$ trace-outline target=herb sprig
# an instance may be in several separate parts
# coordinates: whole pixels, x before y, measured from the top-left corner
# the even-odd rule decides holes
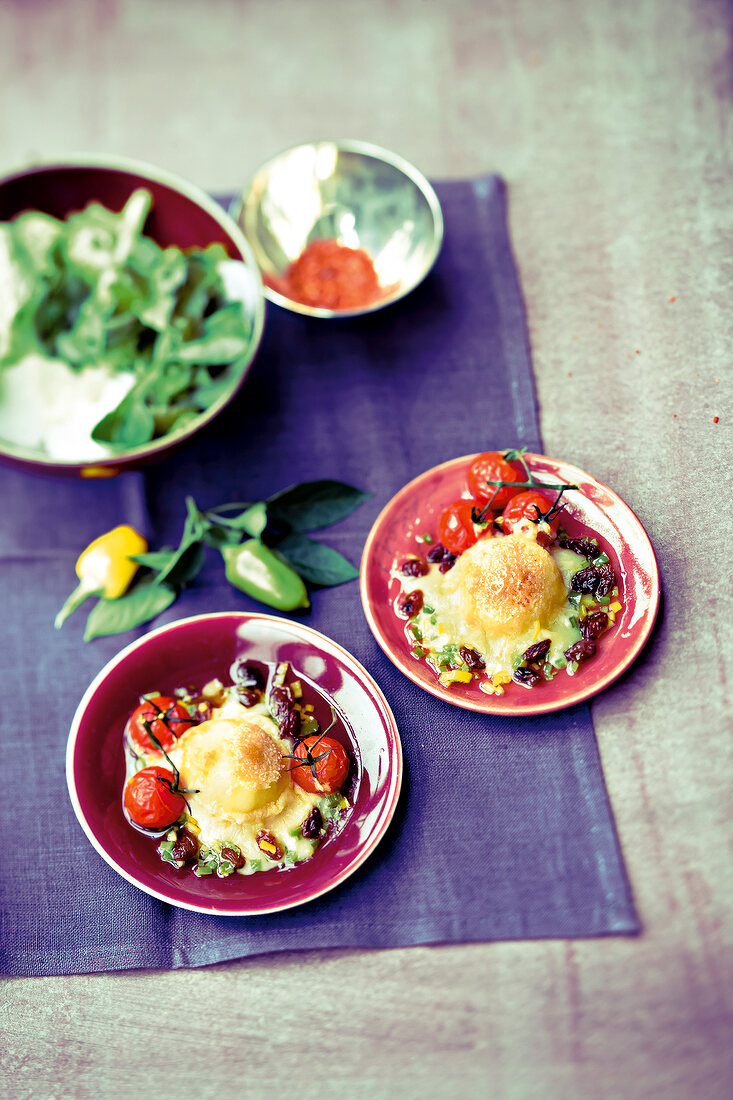
[[[340,585],[356,578],[359,571],[338,551],[308,536],[306,532],[330,526],[346,517],[372,495],[338,480],[321,479],[294,484],[261,502],[228,502],[202,511],[191,496],[186,497],[186,515],[178,546],[168,546],[131,557],[142,567],[132,585],[125,594],[115,599],[99,598],[88,616],[84,640],[125,632],[150,621],[175,602],[184,588],[195,580],[205,562],[207,548],[223,549],[255,540],[266,555],[271,550],[310,586],[325,587]]]
[[[514,489],[535,489],[539,490],[550,489],[557,491],[557,497],[548,511],[543,513],[535,504],[536,518],[531,519],[532,523],[549,522],[565,507],[564,503],[560,503],[561,499],[565,492],[572,490],[578,490],[579,486],[574,484],[553,482],[543,482],[536,478],[530,469],[524,457],[526,447],[519,449],[509,449],[501,455],[506,462],[519,461],[525,472],[526,480],[522,482],[487,479],[485,484],[495,487],[492,495],[482,509],[474,508],[472,512],[472,521],[477,524],[485,523],[490,515],[492,504],[500,489],[504,487],[510,487]]]

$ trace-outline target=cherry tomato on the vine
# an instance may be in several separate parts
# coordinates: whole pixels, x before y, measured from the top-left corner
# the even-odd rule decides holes
[[[455,501],[446,507],[441,514],[438,525],[438,541],[452,553],[459,555],[475,543],[484,532],[484,528],[475,524],[472,519],[472,513],[475,507],[479,513],[482,508],[482,502],[475,500],[468,500],[464,498]],[[486,518],[489,523],[493,520],[493,514],[489,513]]]
[[[513,497],[505,507],[503,513],[503,529],[506,534],[510,534],[518,522],[524,519],[537,521],[538,515],[538,509],[542,514],[548,513],[554,503],[555,497],[549,497],[534,490],[528,490]],[[556,536],[559,523],[559,516],[557,515],[548,522],[553,536]]]
[[[197,724],[183,704],[171,697],[157,695],[142,702],[131,715],[128,726],[129,737],[136,749],[144,753],[158,751],[148,735],[145,723],[149,725],[153,735],[160,743],[166,752],[173,747],[180,736],[192,726]]]
[[[124,792],[124,806],[131,820],[138,825],[148,829],[161,830],[173,824],[187,807],[184,797],[175,791],[175,776],[171,770],[157,765],[144,768],[134,774],[126,784]]]
[[[296,759],[291,762],[291,774],[294,782],[304,790],[314,793],[334,793],[340,789],[348,774],[350,763],[348,754],[342,745],[334,739],[317,735],[308,737],[297,743],[292,753]],[[308,761],[309,756],[314,762],[312,766]],[[313,768],[316,774],[314,778]]]
[[[498,513],[520,490],[507,486],[499,488],[486,482],[496,481],[526,482],[527,478],[524,470],[505,460],[502,454],[495,452],[487,452],[478,456],[470,466],[467,477],[468,488],[473,497],[481,501],[488,501],[493,497],[491,508]]]

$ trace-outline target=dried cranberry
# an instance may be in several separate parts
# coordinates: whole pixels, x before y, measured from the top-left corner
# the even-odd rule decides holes
[[[228,860],[237,869],[244,867],[246,862],[245,857],[240,854],[238,854],[236,850],[230,847],[225,847],[221,849],[221,854],[222,858]]]
[[[403,575],[416,577],[419,576],[425,576],[429,570],[428,564],[423,559],[415,558],[404,561],[400,570]]]
[[[301,828],[301,833],[304,838],[309,839],[315,839],[321,834],[323,827],[323,820],[322,815],[318,807],[314,806],[307,818],[303,822]]]
[[[598,638],[608,625],[608,618],[606,614],[599,611],[592,614],[583,619],[580,625],[580,628],[583,639],[592,641]]]
[[[273,717],[280,727],[281,735],[296,737],[300,726],[300,713],[295,708],[295,703],[291,688],[286,685],[272,687],[269,696],[269,708]]]
[[[609,563],[605,563],[597,567],[599,578],[595,590],[597,597],[605,597],[610,594],[616,583],[615,574],[612,567]]]
[[[568,549],[584,558],[591,559],[597,557],[599,552],[597,547],[587,539],[566,537],[559,540],[559,544],[561,548]]]
[[[198,839],[191,833],[184,829],[180,831],[172,849],[170,854],[174,860],[188,862],[193,860],[198,856],[199,844]]]
[[[596,646],[594,641],[587,639],[583,639],[571,645],[565,652],[565,656],[568,661],[582,662],[595,654],[596,650]]]
[[[530,664],[539,662],[544,658],[549,650],[551,641],[548,637],[534,644],[527,649],[524,654],[524,660]]]
[[[570,587],[573,592],[588,594],[594,593],[599,579],[599,570],[593,566],[588,566],[575,573],[572,578]]]
[[[447,551],[446,550],[446,555],[439,565],[439,571],[444,574],[450,570],[454,565],[457,559],[457,556]]]
[[[405,615],[409,617],[417,615],[422,609],[424,600],[424,596],[422,590],[416,589],[405,596],[399,606],[400,611]]]
[[[542,675],[535,669],[529,667],[521,666],[513,672],[513,679],[518,683],[531,687],[543,679]]]
[[[260,830],[257,834],[256,838],[258,846],[268,858],[275,862],[280,861],[283,857],[283,850],[273,834],[265,830]]]
[[[480,670],[485,668],[485,661],[475,649],[464,646],[459,647],[459,653],[464,664],[471,670]]]

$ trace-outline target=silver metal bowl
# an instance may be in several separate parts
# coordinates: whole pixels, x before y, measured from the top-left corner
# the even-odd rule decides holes
[[[438,255],[443,237],[443,217],[437,196],[425,177],[403,158],[374,145],[357,141],[322,141],[293,147],[263,165],[229,210],[247,239],[262,273],[266,298],[279,306],[313,317],[345,317],[368,313],[399,300],[415,288],[430,271]],[[289,268],[308,244],[317,239],[335,239],[342,245],[365,250],[370,256],[384,292],[377,300],[358,308],[336,310],[306,305],[287,296],[282,283]]]

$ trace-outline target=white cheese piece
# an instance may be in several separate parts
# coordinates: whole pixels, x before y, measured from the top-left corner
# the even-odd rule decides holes
[[[98,422],[118,405],[134,384],[135,378],[133,371],[115,371],[104,365],[88,366],[76,371],[60,360],[33,353],[26,356],[17,363],[0,371],[0,439],[23,448],[41,451],[50,458],[62,461],[85,462],[108,456],[114,453],[110,447],[91,440],[91,433]]]

